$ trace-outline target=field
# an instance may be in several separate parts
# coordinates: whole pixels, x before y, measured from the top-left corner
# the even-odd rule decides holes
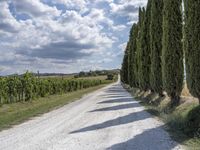
[[[83,89],[95,86],[109,82],[110,81],[107,81],[105,76],[88,77],[84,78],[72,78],[66,77],[68,78],[60,77],[44,77],[40,78],[32,75],[33,74],[27,73],[22,76],[18,76],[2,77],[0,79],[0,105],[11,103],[26,101],[30,101],[41,97],[45,97],[50,95],[61,94],[67,93]]]
[[[91,92],[103,87],[108,84],[114,82],[114,80],[106,80],[106,76],[99,76],[87,78],[88,77],[77,79],[63,79],[58,77],[44,78],[39,79],[31,76],[30,74],[27,74],[23,77],[17,77],[1,78],[1,81],[4,81],[4,87],[8,87],[8,88],[1,88],[3,94],[4,91],[4,95],[1,99],[0,114],[0,130],[7,128],[11,126],[22,122],[32,117],[52,110],[80,98],[84,95]],[[23,90],[19,90],[15,89],[9,92],[9,85],[10,81],[20,80],[24,81],[23,79],[28,76],[30,77],[27,79],[26,85],[24,85]],[[38,91],[34,91],[34,86],[37,87]],[[41,83],[35,85],[33,81]],[[19,87],[17,86],[13,86],[14,82],[11,87]],[[19,84],[21,82],[15,82]]]

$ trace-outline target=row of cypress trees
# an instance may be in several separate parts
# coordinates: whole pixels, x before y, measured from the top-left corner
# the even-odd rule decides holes
[[[139,16],[138,23],[133,24],[131,29],[128,43],[126,48],[121,71],[121,81],[133,87],[137,87],[144,91],[150,90],[157,93],[162,97],[164,90],[171,98],[172,104],[175,105],[179,103],[184,81],[184,74],[186,75],[187,84],[191,94],[200,99],[200,33],[200,13],[199,9],[200,5],[200,1],[184,0],[184,10],[182,7],[182,0],[148,0],[147,8],[139,8]],[[186,67],[186,73],[184,71],[184,62]]]

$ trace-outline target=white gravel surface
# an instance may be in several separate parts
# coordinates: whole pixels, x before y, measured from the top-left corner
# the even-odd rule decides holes
[[[20,125],[15,126],[11,129],[0,132],[0,150],[178,150],[183,149],[176,142],[172,141],[167,132],[162,128],[163,124],[146,112],[142,106],[138,102],[133,100],[129,93],[123,89],[119,82],[118,82],[90,94],[77,101],[67,105],[61,108],[45,114],[39,117],[37,117]]]

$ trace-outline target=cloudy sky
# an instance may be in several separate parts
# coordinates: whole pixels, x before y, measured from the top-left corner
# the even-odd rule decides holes
[[[127,41],[128,35],[132,24],[138,20],[138,6],[146,6],[146,0],[0,0],[0,75],[3,75],[15,73],[21,73],[27,70],[35,72],[38,70],[41,72],[51,72],[68,73],[91,70],[104,69],[119,68],[122,60],[124,47]]]

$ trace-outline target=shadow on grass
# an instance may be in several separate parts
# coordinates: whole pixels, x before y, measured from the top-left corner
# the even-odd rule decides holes
[[[160,112],[157,110],[152,108],[148,108],[147,110],[146,108],[146,111],[155,116],[160,116]]]
[[[137,99],[143,99],[145,95],[146,94],[142,91],[140,91],[136,94],[134,94],[134,97]]]
[[[160,96],[155,99],[156,100],[151,101],[151,104],[155,106],[159,106],[162,101],[166,98],[166,96],[162,96],[161,98]]]
[[[169,132],[170,133],[170,137],[175,141],[176,141],[181,144],[186,146],[191,149],[199,149],[200,143],[200,115],[199,117],[200,111],[200,106],[195,107],[188,112],[185,117],[181,114],[185,112],[184,108],[182,111],[178,112],[174,108],[170,108],[170,106],[167,107],[169,107],[167,113],[166,112],[162,114],[154,107],[149,106],[147,110],[146,111],[155,116],[157,116],[163,118],[165,122],[165,130]]]

